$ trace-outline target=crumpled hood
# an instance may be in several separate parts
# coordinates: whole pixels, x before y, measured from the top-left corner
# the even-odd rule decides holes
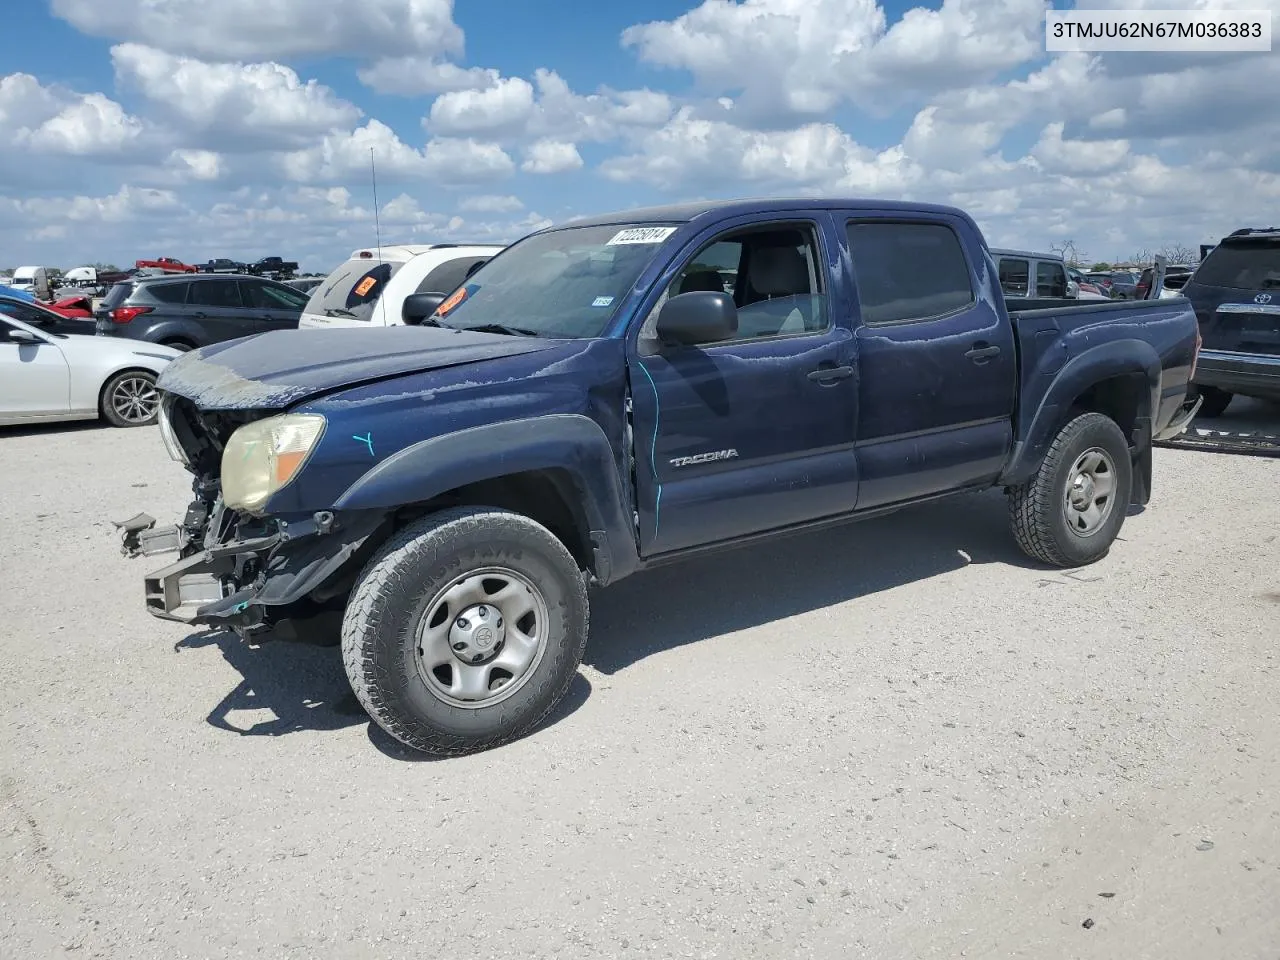
[[[546,350],[560,341],[419,326],[392,326],[367,329],[297,330],[277,331],[213,345],[183,355],[168,365],[157,383],[162,390],[190,399],[203,409],[283,409],[310,397],[367,382],[464,364]]]

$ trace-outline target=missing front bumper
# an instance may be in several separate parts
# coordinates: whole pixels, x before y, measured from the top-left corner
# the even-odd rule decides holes
[[[161,619],[196,624],[252,629],[267,622],[268,608],[289,605],[324,587],[329,590],[386,519],[381,513],[358,512],[338,517],[325,513],[321,523],[312,518],[291,524],[281,523],[281,532],[260,539],[234,540],[186,557],[145,577],[145,601],[148,612]]]

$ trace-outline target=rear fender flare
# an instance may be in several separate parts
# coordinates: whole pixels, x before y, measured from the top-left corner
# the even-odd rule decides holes
[[[147,340],[156,343],[166,340],[181,339],[192,343],[198,347],[208,344],[208,337],[204,330],[195,322],[177,319],[160,321],[148,329],[146,335]]]
[[[1016,442],[1008,465],[998,481],[1001,485],[1012,486],[1027,481],[1037,470],[1076,399],[1097,384],[1115,377],[1141,373],[1148,386],[1147,407],[1139,410],[1136,422],[1139,428],[1145,423],[1149,429],[1151,412],[1158,409],[1163,365],[1154,348],[1145,341],[1126,339],[1114,341],[1088,349],[1069,360],[1052,380],[1023,437]],[[1135,457],[1139,457],[1149,444],[1149,434],[1145,441],[1140,437],[1129,438],[1135,445]]]
[[[555,414],[474,427],[432,438],[408,446],[370,469],[343,492],[334,505],[337,510],[393,509],[430,500],[455,488],[525,472],[552,469],[566,472],[573,478],[589,528],[585,532],[593,549],[594,575],[603,584],[634,571],[640,565],[633,526],[629,520],[629,496],[615,463],[614,450],[602,428],[593,420],[580,414]]]

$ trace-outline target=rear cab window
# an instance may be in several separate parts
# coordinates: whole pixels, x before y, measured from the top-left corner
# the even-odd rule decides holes
[[[371,321],[379,297],[390,280],[404,264],[400,261],[378,261],[365,258],[357,258],[348,261],[334,271],[315,288],[305,307],[307,314]]]
[[[1067,291],[1067,280],[1065,270],[1062,264],[1050,261],[1038,261],[1036,267],[1036,297],[1065,299]]]
[[[850,251],[862,319],[868,325],[908,322],[944,316],[972,306],[976,301],[971,273],[959,238],[949,226],[939,223],[852,221],[847,226]]]
[[[1007,297],[1024,298],[1029,295],[1030,285],[1030,261],[1023,259],[1003,257],[998,260],[998,274],[1003,294]]]

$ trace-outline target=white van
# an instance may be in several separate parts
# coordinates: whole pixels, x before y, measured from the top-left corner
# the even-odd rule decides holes
[[[48,299],[51,293],[49,272],[48,268],[39,266],[22,266],[14,269],[13,278],[9,286],[31,294],[40,299]]]
[[[313,291],[299,321],[299,328],[326,328],[338,326],[389,326],[402,324],[401,310],[406,296],[416,293],[450,293],[504,247],[500,245],[431,244],[427,245],[392,245],[354,250],[348,260],[328,275]]]

